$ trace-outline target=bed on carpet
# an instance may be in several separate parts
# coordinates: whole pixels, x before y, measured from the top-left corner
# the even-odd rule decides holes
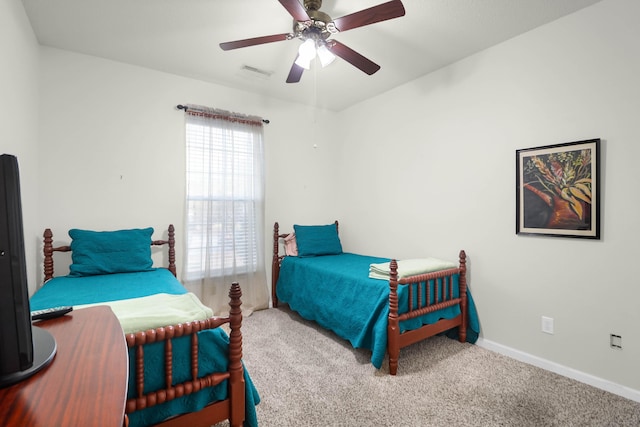
[[[306,319],[314,321],[350,342],[354,348],[364,348],[372,351],[371,362],[377,369],[381,368],[385,355],[389,355],[389,373],[396,376],[401,348],[441,333],[457,337],[460,342],[475,342],[479,331],[477,315],[466,282],[466,253],[460,250],[458,265],[434,258],[397,260],[343,252],[338,233],[338,220],[334,224],[309,226],[295,225],[293,233],[281,233],[277,221],[273,227],[272,298],[274,308],[282,301]],[[280,247],[284,247],[284,254],[280,254]]]
[[[70,230],[71,245],[54,247],[51,229],[44,231],[44,284],[30,299],[31,310],[60,306],[73,306],[74,310],[94,305],[109,305],[120,321],[129,350],[129,385],[125,412],[130,427],[155,425],[170,426],[209,426],[228,419],[231,426],[257,426],[255,407],[260,398],[242,363],[241,304],[241,290],[239,284],[233,283],[230,289],[230,313],[228,317],[214,317],[211,309],[203,305],[194,294],[188,292],[176,278],[174,226],[168,228],[168,240],[152,240],[153,228],[110,231]],[[53,252],[70,252],[72,261],[67,276],[54,277]],[[167,246],[168,268],[154,268],[151,256],[151,246]],[[229,335],[220,327],[226,324],[230,331]]]

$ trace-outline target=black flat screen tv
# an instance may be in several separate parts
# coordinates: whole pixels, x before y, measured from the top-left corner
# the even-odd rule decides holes
[[[44,329],[32,326],[28,290],[19,174],[17,157],[3,153],[0,157],[0,387],[6,387],[29,377],[50,363],[55,354],[56,348],[55,339]]]

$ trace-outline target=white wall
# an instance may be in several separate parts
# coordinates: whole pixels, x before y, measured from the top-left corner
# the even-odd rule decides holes
[[[38,209],[37,190],[38,163],[37,148],[38,124],[38,45],[23,8],[22,3],[18,0],[0,1],[0,91],[2,98],[0,105],[0,154],[10,154],[17,157],[20,171],[25,245],[27,256],[27,277],[30,289],[34,288],[36,281],[36,271],[42,268],[37,263],[34,255],[42,233],[37,226]]]
[[[175,106],[188,103],[204,105],[268,118],[271,123],[265,126],[266,178],[266,255],[271,259],[271,231],[275,220],[311,219],[321,211],[333,212],[330,205],[333,195],[327,169],[332,141],[322,136],[331,130],[324,122],[333,122],[334,113],[319,111],[216,85],[58,49],[42,47],[41,97],[39,105],[41,133],[39,144],[40,164],[40,225],[52,228],[55,243],[68,243],[67,229],[74,227],[101,230],[153,226],[158,234],[173,222],[179,243],[183,234],[185,169],[184,146],[184,114]],[[56,263],[56,273],[66,273],[70,260],[62,258],[68,264]],[[310,130],[318,129],[317,139],[307,140]],[[182,247],[176,250],[181,272]]]
[[[455,260],[461,248],[468,253],[470,286],[477,305],[484,343],[505,347],[639,391],[638,361],[640,357],[640,287],[633,268],[637,259],[639,193],[633,190],[638,180],[636,162],[640,155],[640,84],[640,25],[640,3],[634,0],[607,0],[355,106],[341,115],[345,130],[340,157],[341,180],[345,183],[342,193],[341,234],[346,249],[389,257],[433,256]],[[515,153],[517,149],[602,137],[602,240],[517,236],[515,232]],[[541,333],[541,315],[555,318],[555,335]],[[622,335],[623,350],[609,348],[610,333]]]
[[[160,230],[172,221],[181,235],[183,214],[183,114],[174,109],[178,103],[196,103],[270,118],[266,131],[267,184],[266,251],[271,254],[270,230],[276,219],[285,231],[296,223],[326,223],[339,218],[345,250],[399,258],[426,255],[455,259],[460,248],[468,252],[470,286],[479,309],[483,340],[637,390],[640,382],[635,368],[640,357],[639,314],[635,304],[640,295],[632,270],[634,263],[635,211],[640,205],[640,195],[632,191],[640,130],[635,124],[638,113],[639,30],[632,18],[640,13],[640,6],[632,0],[607,0],[337,114],[265,98],[211,84],[49,48],[41,48],[38,59],[18,1],[11,4],[0,6],[0,18],[9,15],[9,30],[2,24],[2,51],[27,64],[0,70],[0,83],[14,99],[3,106],[3,117],[16,117],[9,127],[9,139],[26,141],[28,181],[26,188],[30,214],[37,209],[37,239],[45,226],[53,228],[60,241],[69,227],[112,228],[150,225]],[[603,139],[602,167],[603,238],[599,241],[515,236],[515,149],[599,137]],[[40,128],[37,157],[31,120],[26,118],[39,98]],[[555,318],[555,335],[540,333],[540,316]],[[610,332],[624,336],[621,352],[608,347]],[[40,66],[40,98],[32,76]],[[23,49],[13,50],[16,34]],[[33,194],[35,184],[40,187],[37,201]],[[604,268],[617,268],[615,273],[603,273]]]

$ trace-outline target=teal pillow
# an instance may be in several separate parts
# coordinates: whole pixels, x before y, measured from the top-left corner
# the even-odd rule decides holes
[[[298,256],[303,257],[327,255],[335,255],[343,253],[341,243],[339,238],[336,224],[322,225],[304,226],[298,225],[294,225],[294,230],[296,237],[298,252]]]
[[[69,230],[69,235],[72,239],[71,245],[72,253],[72,262],[69,275],[76,277],[118,273],[138,272],[152,270],[153,262],[151,258],[151,237],[153,233],[153,227],[142,229],[135,229],[112,231],[96,231],[73,229]]]

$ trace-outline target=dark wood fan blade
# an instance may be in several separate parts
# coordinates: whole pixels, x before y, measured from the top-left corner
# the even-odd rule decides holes
[[[388,2],[341,17],[333,20],[336,27],[341,32],[360,27],[383,21],[403,16],[405,15],[405,10],[401,0],[393,0]]]
[[[279,0],[279,1],[296,21],[306,21],[310,20],[306,10],[302,4],[297,0]]]
[[[294,62],[291,68],[288,76],[286,82],[289,83],[295,83],[299,82],[303,73],[304,69],[304,68],[298,65]]]
[[[228,42],[220,43],[220,47],[225,51],[235,49],[251,46],[286,40],[288,39],[289,33],[282,33],[284,34],[279,34],[246,39]]]
[[[343,44],[335,40],[334,39],[329,47],[328,47],[332,53],[350,63],[364,72],[369,75],[375,74],[381,67],[360,54]]]

